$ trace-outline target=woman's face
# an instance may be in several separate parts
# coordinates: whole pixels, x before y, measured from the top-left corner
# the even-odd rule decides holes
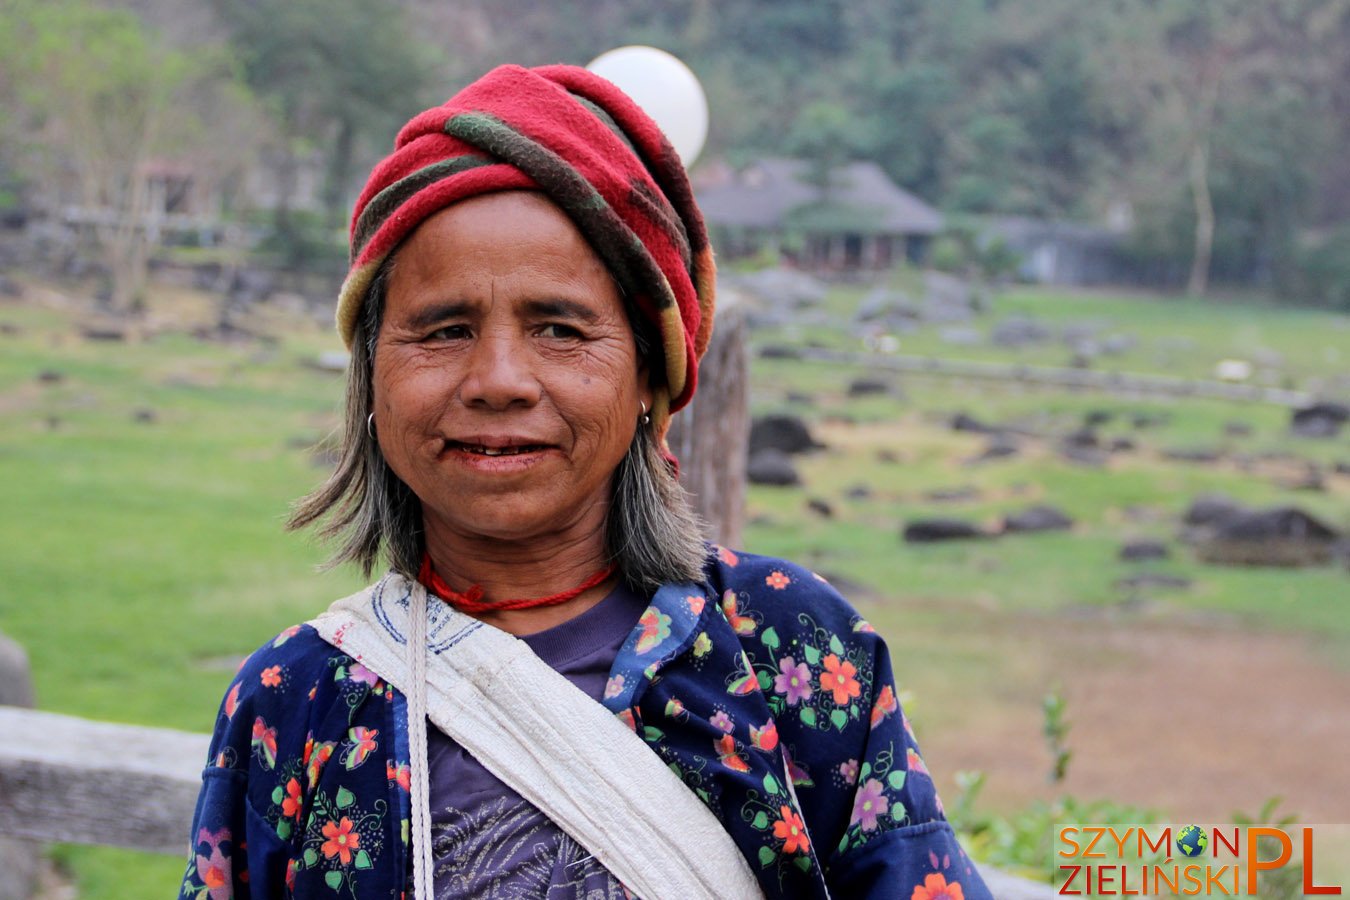
[[[426,220],[401,248],[387,285],[386,303],[374,359],[374,416],[379,445],[389,466],[421,500],[429,544],[451,537],[513,541],[572,537],[603,527],[613,473],[630,444],[643,403],[650,407],[651,395],[619,293],[606,268],[565,214],[540,194],[508,191],[458,202]]]

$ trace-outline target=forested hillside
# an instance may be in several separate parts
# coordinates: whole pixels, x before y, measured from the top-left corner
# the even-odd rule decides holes
[[[533,0],[120,0],[152,42],[194,48],[188,62],[216,61],[205,80],[230,78],[268,124],[262,142],[282,167],[297,154],[318,152],[326,163],[329,222],[341,219],[355,170],[385,147],[398,121],[499,61],[583,63],[606,49],[634,41],[659,46],[685,58],[704,81],[712,103],[712,129],[706,157],[740,163],[762,154],[808,156],[827,166],[851,158],[876,160],[901,184],[947,212],[1014,214],[1124,224],[1131,228],[1133,253],[1189,274],[1190,291],[1203,294],[1210,272],[1219,280],[1272,285],[1304,300],[1350,303],[1350,230],[1350,154],[1350,0],[849,0],[668,0],[541,3]],[[30,34],[58,9],[89,12],[93,0],[6,0],[0,39],[31,48]],[[45,60],[20,62],[28,53],[0,53],[0,91],[41,110],[70,105],[23,84]],[[22,171],[13,133],[0,137],[0,159]],[[48,57],[78,51],[54,39],[43,46]],[[18,114],[0,124],[10,132],[32,120]],[[228,143],[243,150],[260,142],[235,138]]]

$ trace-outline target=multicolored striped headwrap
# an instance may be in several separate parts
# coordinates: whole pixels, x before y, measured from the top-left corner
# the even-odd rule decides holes
[[[647,360],[652,373],[665,372],[664,384],[655,384],[652,422],[663,441],[671,414],[686,405],[696,389],[697,364],[707,347],[713,321],[715,270],[706,231],[681,160],[657,125],[612,83],[582,68],[560,65],[529,69],[513,65],[496,68],[441,105],[415,116],[397,135],[394,152],[375,167],[355,206],[351,227],[351,265],[336,307],[338,330],[349,347],[370,284],[382,264],[423,221],[452,203],[485,193],[518,189],[541,191],[566,212],[609,269],[631,304],[655,325],[660,337],[659,358]]]

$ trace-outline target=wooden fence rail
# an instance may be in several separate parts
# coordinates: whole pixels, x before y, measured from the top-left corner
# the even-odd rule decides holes
[[[208,746],[208,736],[164,729],[97,722],[69,716],[0,705],[0,733],[16,738],[0,742],[0,837],[118,846],[186,856],[190,826]],[[997,900],[1049,900],[1055,895],[1052,888],[982,866],[980,870]]]

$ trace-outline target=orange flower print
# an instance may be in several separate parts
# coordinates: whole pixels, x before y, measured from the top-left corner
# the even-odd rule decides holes
[[[791,579],[781,571],[775,570],[765,577],[765,583],[776,590],[783,590],[791,583]]]
[[[832,692],[835,705],[842,706],[849,703],[850,699],[859,697],[861,691],[859,683],[854,677],[857,669],[850,661],[841,661],[836,654],[831,653],[822,660],[824,670],[819,677],[821,689]]]
[[[286,785],[286,795],[282,803],[283,817],[299,820],[302,809],[302,796],[300,784],[296,778],[291,778]]]
[[[793,811],[790,806],[784,805],[780,807],[781,819],[774,823],[774,837],[785,841],[783,853],[808,853],[810,843],[801,817]]]
[[[202,874],[202,879],[204,886],[210,890],[215,890],[225,886],[227,882],[227,875],[219,865],[210,865]]]
[[[685,598],[690,610],[693,615],[697,616],[701,614],[705,606],[706,601],[703,596],[690,595]]]
[[[878,694],[871,712],[870,727],[874,728],[889,715],[897,711],[898,703],[894,691],[890,685],[884,685]]]
[[[716,551],[721,562],[728,566],[733,567],[738,565],[739,559],[737,555],[732,551],[724,547],[718,546]]]
[[[959,882],[948,883],[944,875],[940,873],[933,873],[926,876],[924,884],[914,888],[910,900],[964,900],[963,890]]]
[[[281,685],[281,665],[274,665],[263,670],[261,674],[261,682],[264,687],[272,688]]]
[[[349,818],[344,817],[338,822],[330,821],[323,826],[322,833],[327,840],[323,843],[321,849],[325,857],[330,859],[337,855],[342,865],[350,865],[352,858],[352,851],[358,849],[360,845],[360,835],[353,832],[353,824]]]

